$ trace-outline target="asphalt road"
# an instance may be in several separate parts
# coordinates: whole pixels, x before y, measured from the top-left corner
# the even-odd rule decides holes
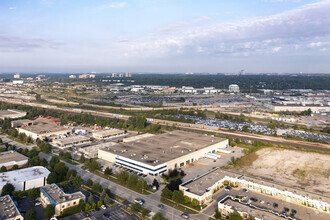
[[[123,198],[126,198],[129,202],[134,203],[135,198],[141,198],[145,200],[143,207],[149,210],[154,213],[162,212],[166,218],[171,219],[181,219],[182,212],[165,205],[165,208],[159,208],[157,204],[160,204],[160,196],[161,190],[158,190],[157,192],[150,195],[143,195],[105,179],[101,177],[87,171],[83,169],[78,165],[74,165],[67,163],[65,164],[70,168],[68,169],[73,169],[77,170],[78,175],[80,175],[84,180],[91,179],[94,183],[97,182],[101,184],[104,188],[108,188],[115,194]],[[208,219],[208,216],[202,215],[204,214],[198,215],[190,215],[190,219]],[[48,160],[49,161],[52,155],[41,153],[40,152],[39,156]]]

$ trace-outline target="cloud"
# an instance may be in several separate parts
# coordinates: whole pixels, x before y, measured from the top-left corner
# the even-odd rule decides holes
[[[200,53],[213,55],[230,54],[235,55],[240,54],[269,52],[272,53],[291,45],[294,50],[299,45],[314,39],[330,37],[330,0],[324,1],[305,5],[301,7],[281,13],[266,17],[260,17],[229,23],[223,23],[200,27],[196,27],[193,21],[189,22],[183,22],[164,27],[154,33],[151,33],[148,37],[138,40],[132,41],[126,45],[131,55],[143,54],[143,56],[151,55],[172,54],[187,54]]]
[[[15,7],[9,7],[9,10],[15,10],[17,8]]]
[[[281,49],[281,47],[274,47],[272,50],[273,53],[276,53],[280,51]]]
[[[108,4],[103,5],[97,8],[101,9],[114,8],[121,8],[127,6],[127,3],[123,1],[121,2],[112,2]]]
[[[31,51],[37,49],[47,48],[48,49],[56,49],[62,45],[64,44],[61,42],[56,41],[48,39],[38,38],[24,38],[6,35],[4,34],[0,34],[0,52],[5,52],[3,51],[10,52]]]

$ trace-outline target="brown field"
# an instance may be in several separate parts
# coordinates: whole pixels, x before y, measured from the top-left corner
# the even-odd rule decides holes
[[[236,166],[235,170],[245,173],[249,175],[256,176],[290,186],[298,187],[305,190],[324,194],[330,197],[330,156],[322,154],[304,152],[292,150],[271,148],[263,148],[253,153],[242,158],[238,166]]]

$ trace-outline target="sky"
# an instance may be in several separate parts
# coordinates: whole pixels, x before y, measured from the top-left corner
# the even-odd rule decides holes
[[[80,72],[139,72],[162,73],[182,72],[225,73],[238,73],[241,69],[248,73],[330,73],[330,0],[133,0],[0,0],[0,72],[59,72],[63,73]]]

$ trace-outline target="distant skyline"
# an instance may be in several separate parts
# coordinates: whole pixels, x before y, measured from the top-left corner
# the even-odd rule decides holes
[[[116,1],[104,0],[0,0],[0,72],[61,72],[65,73],[76,72],[186,72],[237,73],[243,69],[248,73],[282,73],[330,73],[330,0],[236,0],[230,1],[208,0],[199,1],[189,0],[120,0]]]

